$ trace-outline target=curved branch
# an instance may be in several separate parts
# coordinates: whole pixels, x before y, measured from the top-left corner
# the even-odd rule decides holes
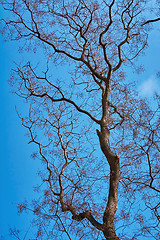
[[[146,24],[155,22],[160,21],[160,18],[158,18],[154,19],[148,20],[141,25],[142,26],[146,25]]]
[[[109,7],[109,20],[110,20],[108,25],[107,26],[101,33],[99,37],[99,43],[102,47],[104,56],[104,58],[109,68],[109,70],[108,74],[107,79],[109,79],[111,74],[112,68],[112,66],[107,57],[106,48],[106,44],[102,42],[102,39],[104,35],[109,29],[112,23],[113,23],[111,11],[113,6],[115,2],[115,0],[113,0]]]
[[[32,96],[43,98],[43,97],[47,97],[53,102],[59,102],[63,101],[67,102],[71,104],[80,112],[85,114],[91,118],[89,119],[91,119],[98,124],[102,123],[100,122],[102,121],[98,120],[94,117],[87,111],[83,109],[82,109],[72,100],[68,99],[64,97],[57,99],[56,99],[52,97],[46,93],[41,94],[37,94],[32,91],[30,91]]]
[[[87,219],[88,219],[91,224],[99,230],[103,231],[104,229],[104,227],[102,223],[101,225],[98,221],[97,222],[93,216],[92,217],[91,211],[85,211],[82,213],[71,216],[73,217],[71,218],[77,221],[80,221],[86,218]]]

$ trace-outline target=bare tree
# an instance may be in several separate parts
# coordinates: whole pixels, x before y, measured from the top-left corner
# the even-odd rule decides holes
[[[24,127],[28,129],[30,142],[35,144],[38,150],[32,156],[41,160],[43,166],[40,175],[43,184],[39,188],[42,194],[40,200],[33,202],[31,206],[26,203],[19,204],[19,211],[26,210],[32,210],[35,216],[33,221],[37,228],[34,239],[104,239],[110,240],[129,239],[140,239],[144,236],[149,238],[159,239],[160,204],[159,197],[160,192],[159,147],[159,110],[160,98],[156,94],[157,107],[153,109],[142,99],[137,95],[134,83],[127,76],[127,67],[135,68],[135,61],[147,46],[148,35],[150,28],[150,23],[157,22],[159,18],[150,19],[150,7],[148,1],[130,0],[113,0],[85,1],[81,0],[59,1],[37,0],[33,1],[21,0],[1,0],[4,10],[8,12],[7,17],[2,21],[1,30],[5,37],[10,40],[18,40],[23,51],[44,50],[43,55],[40,51],[37,67],[32,60],[24,64],[17,64],[16,69],[12,71],[11,84],[16,94],[23,98],[29,105],[27,118],[18,113]],[[11,233],[20,239],[16,230]]]

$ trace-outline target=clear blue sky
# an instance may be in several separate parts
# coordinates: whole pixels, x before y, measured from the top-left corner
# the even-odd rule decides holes
[[[27,144],[27,137],[25,137],[26,130],[22,127],[15,110],[15,105],[19,105],[19,108],[23,108],[23,104],[21,104],[21,99],[18,98],[11,93],[11,89],[7,82],[10,75],[10,70],[13,66],[13,60],[18,61],[22,56],[18,54],[16,46],[19,42],[5,43],[2,41],[2,37],[0,37],[0,72],[1,76],[0,81],[0,150],[0,202],[0,236],[3,235],[0,239],[6,240],[10,240],[8,233],[8,226],[15,226],[27,229],[29,226],[28,220],[30,215],[25,215],[21,217],[17,215],[16,204],[24,200],[26,198],[31,200],[34,195],[33,188],[37,183],[38,179],[37,174],[38,168],[37,163],[30,158],[30,154],[32,153],[32,146]],[[141,75],[133,75],[131,72],[131,77],[138,82],[138,84],[144,95],[144,97],[148,90],[151,96],[154,89],[160,89],[159,79],[156,79],[156,74],[160,69],[160,30],[152,33],[150,40],[150,47],[146,52],[146,56],[140,58],[139,61],[144,64],[146,71]]]
[[[10,76],[10,70],[13,66],[13,60],[18,57],[16,43],[4,43],[0,37],[0,71],[1,75],[0,82],[0,87],[1,91],[0,98],[0,165],[1,163],[0,172],[0,215],[0,239],[9,240],[11,239],[8,235],[8,228],[11,226],[15,226],[20,227],[24,226],[25,230],[27,229],[29,225],[27,220],[29,217],[29,215],[21,216],[23,217],[17,215],[16,204],[22,201],[26,198],[32,199],[33,194],[34,196],[33,188],[37,183],[38,179],[37,174],[38,168],[36,162],[32,160],[30,156],[33,150],[32,146],[27,144],[27,137],[25,137],[26,130],[23,128],[15,110],[15,105],[19,106],[19,109],[23,108],[23,104],[21,104],[21,100],[11,93],[11,88],[8,84],[8,80]],[[3,239],[1,236],[3,234]]]

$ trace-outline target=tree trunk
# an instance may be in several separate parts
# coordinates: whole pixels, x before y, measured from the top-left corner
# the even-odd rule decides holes
[[[118,168],[114,170],[112,169],[110,169],[110,180],[109,193],[107,205],[105,210],[103,218],[104,230],[103,232],[106,239],[109,240],[119,240],[115,232],[114,223],[114,219],[117,208],[117,196],[119,177],[119,167],[117,166]]]
[[[105,155],[110,167],[110,179],[109,192],[107,205],[104,213],[103,220],[104,232],[103,230],[104,235],[107,240],[119,240],[115,232],[114,223],[114,219],[117,208],[117,196],[119,180],[119,169],[120,171],[119,157],[112,152],[109,145],[108,144],[109,135],[109,131],[107,128],[103,128],[102,127],[101,132],[97,130],[97,133],[99,137],[101,149],[104,154]]]

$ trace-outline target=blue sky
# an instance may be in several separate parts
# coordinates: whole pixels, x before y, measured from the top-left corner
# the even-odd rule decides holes
[[[0,99],[0,161],[1,165],[0,170],[0,187],[1,191],[0,198],[0,211],[1,215],[0,222],[0,240],[10,240],[8,233],[9,226],[15,226],[26,229],[29,227],[29,215],[21,216],[17,216],[16,204],[24,200],[25,198],[30,199],[34,196],[33,187],[37,184],[38,178],[37,176],[38,166],[36,162],[32,160],[30,156],[33,150],[32,146],[27,144],[27,137],[25,136],[26,130],[22,127],[15,110],[15,104],[21,109],[24,109],[20,99],[11,93],[11,89],[7,82],[10,74],[10,69],[14,66],[13,62],[23,57],[17,53],[17,42],[12,42],[4,43],[1,36],[0,38],[0,71],[1,75],[0,82],[0,88],[1,90]],[[146,55],[140,58],[139,61],[145,66],[146,70],[143,74],[139,75],[131,74],[132,79],[138,82],[138,88],[141,95],[152,97],[154,90],[160,91],[159,79],[156,77],[156,73],[160,71],[160,31],[153,31],[150,38],[150,46],[146,52]],[[159,28],[160,24],[158,24]]]
[[[11,93],[11,89],[8,83],[9,76],[10,74],[10,70],[13,66],[13,59],[18,57],[16,45],[15,43],[6,43],[2,42],[2,38],[0,38],[0,70],[1,74],[0,83],[1,88],[0,101],[0,154],[1,152],[0,161],[1,165],[0,170],[0,186],[1,190],[0,199],[0,209],[1,215],[0,222],[0,239],[10,240],[10,238],[8,235],[8,228],[11,226],[23,227],[28,228],[28,220],[27,222],[28,215],[23,217],[17,216],[16,203],[20,202],[27,198],[31,199],[34,194],[33,190],[33,186],[37,185],[37,172],[38,170],[37,163],[30,158],[32,151],[32,146],[27,144],[27,138],[25,137],[26,131],[21,125],[20,121],[15,110],[15,105],[17,105],[20,109],[24,107],[21,103],[21,100]],[[3,234],[3,239],[1,236]]]

